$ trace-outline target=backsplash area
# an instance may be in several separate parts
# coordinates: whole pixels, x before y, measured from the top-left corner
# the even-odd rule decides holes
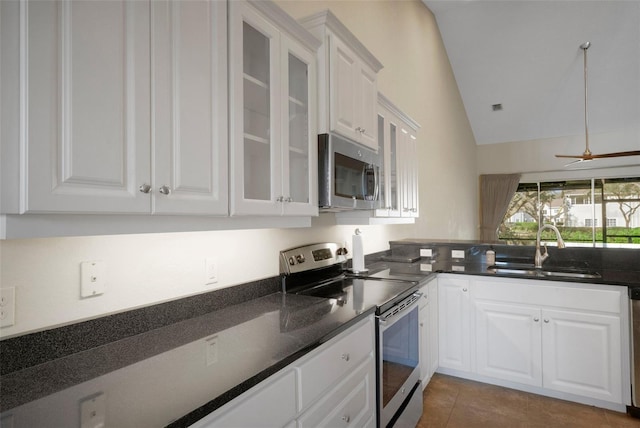
[[[350,249],[355,226],[336,226],[331,224],[332,217],[323,215],[313,220],[313,227],[296,229],[272,229],[129,235],[8,240],[0,242],[0,282],[3,287],[15,287],[15,325],[1,328],[0,337],[5,338],[142,307],[272,277],[279,274],[278,252],[284,249],[308,243],[332,241],[343,243]],[[412,235],[413,225],[395,225],[391,226],[358,226],[364,233],[366,254],[389,249],[389,240],[399,239]],[[106,266],[106,285],[104,294],[86,298],[80,298],[80,262],[102,260]],[[218,265],[218,283],[205,285],[205,261],[212,257]]]

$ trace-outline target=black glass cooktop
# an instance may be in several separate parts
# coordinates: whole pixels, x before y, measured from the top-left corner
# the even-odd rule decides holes
[[[384,312],[396,302],[411,294],[419,288],[419,282],[406,280],[375,278],[357,278],[345,277],[334,281],[321,284],[296,291],[296,294],[300,294],[331,299],[335,299],[338,305],[352,305],[356,310],[370,307],[374,305],[378,307],[377,313]]]

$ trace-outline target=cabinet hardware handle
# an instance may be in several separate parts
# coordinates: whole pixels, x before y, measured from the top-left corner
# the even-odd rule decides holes
[[[282,202],[284,201],[284,197],[282,196],[280,196],[276,198],[276,202]]]
[[[403,394],[403,396],[406,392],[406,388],[403,387],[401,390],[401,394]]]
[[[350,358],[350,357],[349,353],[346,353],[342,354],[341,358],[346,361],[348,362]]]
[[[544,319],[544,323],[549,323],[549,319]]]
[[[159,188],[159,191],[161,194],[168,195],[171,193],[171,189],[169,186],[165,185],[164,185]]]
[[[350,416],[346,415],[343,415],[342,418],[343,421],[347,423],[351,422],[350,421]]]
[[[148,183],[143,183],[143,184],[139,186],[139,191],[146,194],[150,193],[151,189],[151,185],[147,184]]]
[[[365,131],[365,128],[360,128],[360,133],[362,133],[360,134],[365,133],[366,129]]]
[[[535,317],[533,318],[534,322],[539,322],[539,318],[537,317]]]
[[[463,292],[467,292],[467,288],[463,288],[462,290]]]
[[[289,203],[293,202],[293,201],[292,197],[287,197],[284,201],[284,202],[288,202]]]
[[[362,128],[358,126],[358,127],[355,128],[356,131],[361,133],[362,132]]]

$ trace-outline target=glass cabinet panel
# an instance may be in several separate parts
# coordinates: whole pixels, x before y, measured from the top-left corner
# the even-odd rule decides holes
[[[397,132],[397,128],[395,124],[391,123],[389,125],[390,135],[389,133],[390,149],[389,155],[390,157],[390,169],[388,173],[390,181],[390,200],[388,201],[388,205],[393,212],[399,209],[399,181],[397,165],[397,151],[398,147],[397,142],[398,137]]]
[[[243,21],[243,60],[244,132],[244,199],[271,200],[271,119],[270,102],[271,98],[270,53],[270,39],[247,23]]]
[[[288,57],[289,86],[288,91],[288,102],[289,150],[289,189],[291,202],[308,203],[310,198],[309,189],[309,95],[308,64],[289,52]]]

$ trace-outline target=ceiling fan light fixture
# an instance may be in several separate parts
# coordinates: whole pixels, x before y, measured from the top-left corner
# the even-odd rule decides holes
[[[588,119],[588,96],[587,73],[587,50],[591,45],[591,43],[587,41],[579,46],[583,50],[584,62],[584,113],[585,135],[585,150],[582,155],[554,155],[559,158],[573,158],[586,161],[602,158],[606,158],[630,156],[640,156],[640,150],[620,152],[600,154],[594,154],[590,151],[589,144]],[[566,166],[571,165],[572,163],[565,165]]]

